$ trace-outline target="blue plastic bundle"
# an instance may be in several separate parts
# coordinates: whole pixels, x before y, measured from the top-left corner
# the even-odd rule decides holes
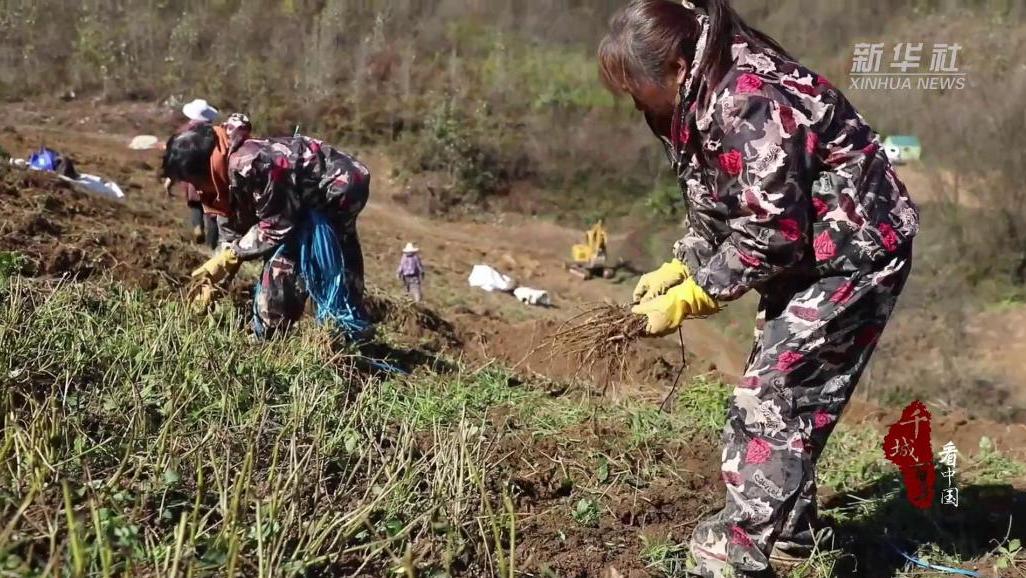
[[[364,337],[370,333],[371,324],[354,305],[348,291],[344,258],[340,240],[331,222],[323,214],[311,210],[301,224],[298,233],[300,249],[300,271],[310,296],[317,305],[317,322],[333,321],[350,339]]]
[[[42,146],[37,152],[31,154],[28,160],[29,166],[34,169],[39,170],[52,172],[56,170],[60,153]]]

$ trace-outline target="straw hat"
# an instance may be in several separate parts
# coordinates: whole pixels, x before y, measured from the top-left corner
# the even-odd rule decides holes
[[[419,248],[418,248],[412,243],[410,242],[409,241],[403,249],[403,253],[414,253],[419,252]]]
[[[182,113],[191,120],[198,121],[212,121],[218,116],[218,110],[210,105],[203,99],[196,99],[184,105],[182,109]]]

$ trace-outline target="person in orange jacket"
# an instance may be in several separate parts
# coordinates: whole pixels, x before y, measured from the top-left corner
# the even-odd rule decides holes
[[[217,214],[204,209],[201,191],[191,184],[183,181],[176,183],[169,178],[164,178],[164,184],[165,192],[172,197],[174,188],[180,188],[184,193],[189,210],[191,231],[194,242],[204,244],[212,251],[217,248],[219,237],[218,233]],[[174,134],[178,134],[190,130],[203,123],[213,122],[218,114],[217,109],[209,105],[205,100],[197,99],[184,105],[181,112],[188,120],[185,124],[179,127]]]

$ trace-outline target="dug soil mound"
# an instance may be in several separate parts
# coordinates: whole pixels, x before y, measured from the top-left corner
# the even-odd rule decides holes
[[[696,523],[720,507],[722,498],[719,485],[718,449],[705,440],[694,443],[692,447],[671,447],[660,457],[621,455],[613,458],[616,483],[607,484],[606,465],[590,471],[568,471],[567,464],[576,470],[588,463],[554,462],[549,456],[567,455],[569,449],[552,440],[541,440],[515,457],[521,465],[511,484],[520,493],[516,505],[524,520],[517,530],[522,536],[516,554],[526,572],[536,575],[587,577],[611,576],[614,571],[623,576],[643,577],[654,576],[641,553],[647,540],[685,541]],[[624,431],[584,428],[572,436],[576,451],[585,456],[611,451],[610,444],[599,441],[606,436],[626,436]],[[660,479],[644,482],[632,472],[631,464],[652,466],[656,463],[672,472],[676,480]],[[594,502],[570,494],[574,486],[603,487],[602,499]],[[588,509],[597,503],[598,520],[588,520]]]
[[[0,171],[0,211],[4,216],[4,225],[0,231],[0,250],[18,252],[27,258],[23,273],[84,280],[103,271],[148,290],[179,287],[192,269],[203,261],[204,255],[183,239],[176,223],[156,213],[136,210],[127,204],[82,193],[51,174],[2,167]]]
[[[409,340],[413,340],[431,350],[436,351],[458,348],[462,343],[454,326],[431,309],[403,298],[396,298],[372,289],[367,296],[366,303],[370,316],[374,322],[387,325]]]

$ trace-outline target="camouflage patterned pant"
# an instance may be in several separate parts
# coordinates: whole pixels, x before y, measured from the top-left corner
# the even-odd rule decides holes
[[[797,285],[779,297],[764,294],[758,312],[755,344],[741,382],[733,392],[723,437],[722,476],[727,488],[725,508],[695,527],[690,549],[699,564],[694,573],[706,577],[759,575],[769,567],[768,556],[775,543],[809,544],[816,519],[815,464],[870,357],[909,273],[912,255],[908,251],[871,273],[840,277],[827,277]]]
[[[301,318],[304,311],[308,295],[299,271],[299,244],[292,240],[286,242],[266,260],[254,294],[254,315],[251,326],[258,337],[269,338],[279,331],[286,329]],[[338,225],[336,229],[342,248],[348,294],[353,305],[362,311],[364,290],[364,266],[362,252],[354,222],[347,225]]]

